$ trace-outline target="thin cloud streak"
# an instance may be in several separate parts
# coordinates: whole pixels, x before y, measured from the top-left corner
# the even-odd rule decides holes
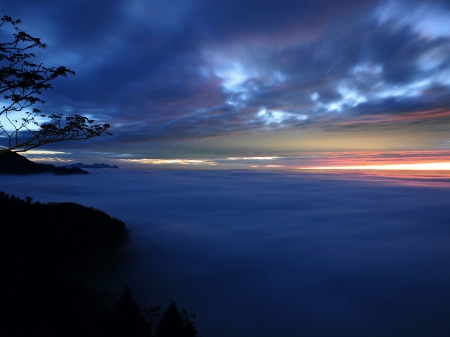
[[[348,166],[334,166],[312,167],[304,167],[299,169],[308,170],[408,170],[431,171],[446,171],[450,170],[450,162],[444,162],[440,163],[428,163],[402,164],[380,165],[370,165]]]
[[[434,150],[432,151],[398,151],[380,152],[376,151],[354,152],[312,152],[296,153],[290,156],[270,157],[249,157],[197,158],[135,158],[130,154],[122,154],[118,156],[113,153],[97,153],[94,160],[118,165],[123,168],[145,170],[150,167],[171,168],[195,167],[199,169],[253,169],[278,168],[283,170],[340,168],[345,169],[354,169],[358,168],[377,169],[396,168],[392,165],[396,165],[401,169],[405,164],[412,168],[428,170],[434,170],[447,169],[443,166],[433,168],[432,163],[450,163],[450,150]],[[34,154],[25,154],[28,159],[36,161],[53,163],[74,161],[79,157],[69,153],[50,156],[45,151],[42,155]],[[93,159],[87,156],[84,163],[93,163]]]
[[[202,160],[175,159],[119,159],[119,161],[124,162],[128,162],[144,164],[151,164],[155,165],[168,164],[192,165],[199,165],[203,164],[210,165],[216,165],[218,164],[212,161]]]

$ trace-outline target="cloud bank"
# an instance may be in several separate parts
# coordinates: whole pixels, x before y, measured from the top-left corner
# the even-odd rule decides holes
[[[34,177],[0,177],[3,191],[24,197],[28,195],[40,201],[72,201],[101,209],[123,220],[131,231],[130,263],[109,277],[110,288],[119,294],[124,284],[128,284],[142,305],[164,304],[173,298],[182,307],[196,313],[199,336],[368,336],[443,336],[450,332],[447,314],[450,309],[449,235],[450,181],[446,178],[433,179],[413,178],[404,179],[367,176],[235,171],[95,171],[87,177],[60,177],[49,175]]]

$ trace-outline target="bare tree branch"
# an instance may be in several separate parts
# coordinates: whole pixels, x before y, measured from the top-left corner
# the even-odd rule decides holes
[[[39,38],[35,38],[18,28],[22,20],[14,20],[8,16],[4,16],[0,21],[0,28],[7,24],[11,25],[14,31],[11,40],[0,44],[0,94],[7,103],[0,108],[0,153],[7,151],[22,152],[51,143],[69,140],[80,140],[99,136],[103,133],[111,134],[107,131],[110,126],[109,124],[94,124],[94,121],[83,116],[78,115],[65,117],[61,114],[47,116],[38,109],[33,107],[31,111],[24,110],[38,103],[45,104],[44,100],[39,97],[43,91],[53,88],[50,82],[58,77],[70,75],[76,75],[74,71],[62,66],[56,67],[46,67],[41,63],[33,63],[35,55],[28,50],[35,48],[46,48]],[[36,121],[36,117],[50,119],[45,123],[41,124]],[[28,139],[22,140],[27,133]]]

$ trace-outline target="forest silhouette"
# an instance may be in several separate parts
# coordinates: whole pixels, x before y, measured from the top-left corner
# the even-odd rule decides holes
[[[9,337],[30,336],[62,336],[147,337],[151,336],[192,337],[196,336],[195,322],[191,321],[196,316],[189,316],[186,311],[179,312],[174,302],[170,303],[166,311],[161,313],[161,307],[151,307],[143,309],[133,299],[129,288],[125,287],[120,300],[116,302],[112,310],[107,309],[107,298],[104,291],[96,286],[92,276],[92,272],[106,271],[119,262],[115,251],[128,240],[128,231],[123,222],[97,209],[87,207],[74,203],[47,203],[33,202],[31,196],[23,199],[0,192],[0,208],[2,215],[2,233],[0,243],[2,281],[0,293],[1,302],[0,323],[0,335]]]

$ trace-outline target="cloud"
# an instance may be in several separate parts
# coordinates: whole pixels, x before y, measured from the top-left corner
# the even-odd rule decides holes
[[[119,159],[119,161],[126,162],[138,163],[143,164],[164,165],[170,164],[185,165],[208,165],[213,166],[217,165],[217,163],[213,161],[207,160],[198,160],[176,159],[150,159],[144,158],[146,159]]]
[[[444,19],[449,10],[445,2],[359,1],[284,1],[280,2],[247,0],[238,2],[220,1],[145,1],[141,0],[104,2],[70,1],[62,5],[54,0],[40,4],[24,0],[4,7],[9,14],[22,19],[25,28],[48,43],[48,48],[36,54],[46,65],[65,65],[77,72],[77,76],[55,81],[54,90],[45,93],[46,105],[41,108],[47,113],[78,113],[111,125],[115,143],[130,152],[135,151],[138,145],[165,144],[176,139],[181,147],[186,141],[261,132],[283,132],[307,128],[328,129],[330,122],[344,127],[371,120],[360,132],[394,121],[395,128],[406,134],[414,132],[410,124],[395,124],[396,120],[412,111],[423,116],[419,122],[428,123],[429,133],[443,125],[439,117],[428,112],[438,108],[445,110],[449,107],[450,36]],[[96,147],[104,147],[106,143],[98,140]],[[85,145],[78,143],[73,145],[82,149]],[[378,114],[385,116],[378,122]]]
[[[413,178],[405,179],[371,176],[232,171],[135,171],[93,171],[86,177],[60,177],[51,175],[15,177],[2,181],[2,190],[23,197],[29,195],[40,201],[71,201],[98,208],[123,220],[131,231],[130,263],[110,276],[108,286],[119,295],[124,284],[128,284],[141,305],[162,305],[173,298],[180,306],[196,313],[199,334],[220,336],[296,336],[300,334],[323,336],[379,336],[389,329],[397,335],[422,336],[432,331],[437,335],[444,335],[448,328],[449,290],[450,274],[447,267],[450,255],[448,217],[448,178]]]

